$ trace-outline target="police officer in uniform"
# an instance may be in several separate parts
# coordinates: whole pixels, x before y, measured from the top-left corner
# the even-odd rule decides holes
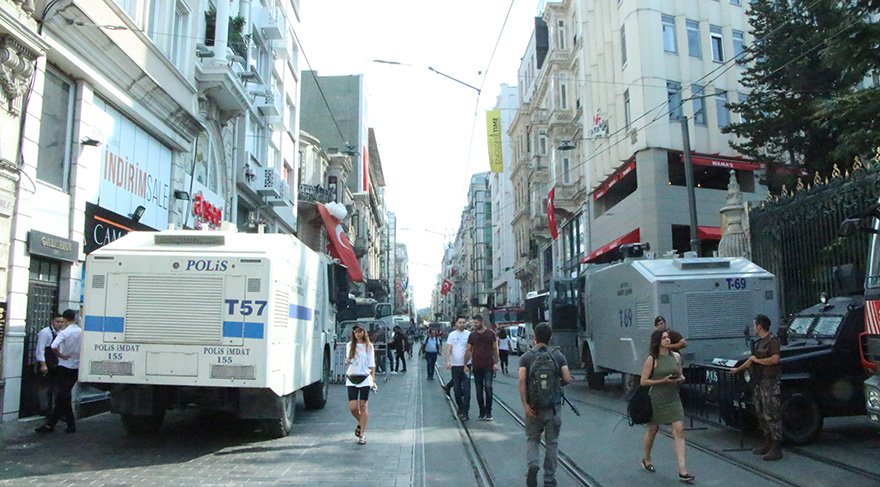
[[[781,393],[779,377],[780,373],[780,343],[778,337],[769,332],[771,321],[766,315],[760,314],[754,318],[754,331],[759,338],[754,347],[754,353],[743,364],[731,369],[732,374],[736,374],[746,369],[752,368],[752,382],[757,384],[754,390],[754,402],[761,429],[764,434],[764,443],[753,450],[754,454],[763,455],[763,460],[772,461],[782,459],[781,445],[783,440],[781,418]]]

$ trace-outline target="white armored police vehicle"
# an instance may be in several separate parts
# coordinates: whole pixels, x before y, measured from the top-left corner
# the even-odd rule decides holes
[[[110,391],[112,412],[120,414],[126,430],[133,433],[156,432],[167,409],[190,404],[234,414],[241,418],[262,420],[262,431],[273,436],[287,436],[293,426],[296,391],[301,391],[307,408],[321,409],[326,403],[335,329],[336,301],[347,298],[347,271],[324,255],[314,252],[292,235],[170,230],[161,232],[132,232],[88,256],[84,289],[85,306],[80,381]]]
[[[603,388],[606,373],[624,372],[627,386],[636,385],[649,349],[650,336],[655,329],[654,317],[663,315],[670,326],[687,340],[687,347],[681,351],[684,363],[706,363],[717,357],[740,351],[749,352],[748,334],[755,314],[766,314],[777,327],[779,316],[776,277],[745,258],[665,258],[661,259],[630,259],[589,270],[586,275],[583,295],[585,314],[585,328],[581,330],[578,341],[590,388]]]

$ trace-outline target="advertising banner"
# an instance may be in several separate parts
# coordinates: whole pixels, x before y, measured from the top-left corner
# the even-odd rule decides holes
[[[495,110],[490,110],[486,112],[487,128],[487,137],[489,158],[490,168],[493,173],[503,173],[502,130],[501,111],[497,109]]]
[[[96,98],[94,103],[96,115],[104,116],[103,122],[105,141],[101,148],[100,179],[96,194],[91,194],[88,201],[123,216],[131,216],[139,206],[145,207],[139,222],[155,229],[164,229],[168,224],[172,159],[172,151],[131,120],[101,99]]]

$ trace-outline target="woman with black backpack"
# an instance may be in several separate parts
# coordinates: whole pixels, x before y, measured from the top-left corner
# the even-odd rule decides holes
[[[679,480],[689,483],[694,481],[695,477],[686,470],[685,459],[684,415],[679,393],[680,384],[684,382],[680,355],[670,349],[671,342],[668,330],[657,330],[652,333],[650,340],[650,355],[646,358],[641,376],[641,385],[650,387],[649,395],[651,399],[652,415],[644,440],[644,455],[640,465],[646,472],[652,473],[656,471],[651,460],[651,454],[655,438],[661,424],[671,425],[678,465]]]

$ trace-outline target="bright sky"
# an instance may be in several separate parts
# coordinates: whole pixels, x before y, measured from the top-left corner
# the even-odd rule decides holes
[[[398,217],[398,241],[408,245],[411,284],[417,309],[429,306],[442,258],[445,241],[457,230],[471,174],[488,170],[485,111],[494,106],[502,83],[517,85],[517,70],[533,30],[539,0],[301,0],[301,31],[298,35],[302,45],[301,70],[315,69],[320,76],[365,74],[368,94],[368,124],[375,130],[386,183],[387,208]],[[427,70],[428,66],[474,87],[483,87],[479,99],[475,90]],[[400,65],[373,63],[376,59],[404,63]]]

